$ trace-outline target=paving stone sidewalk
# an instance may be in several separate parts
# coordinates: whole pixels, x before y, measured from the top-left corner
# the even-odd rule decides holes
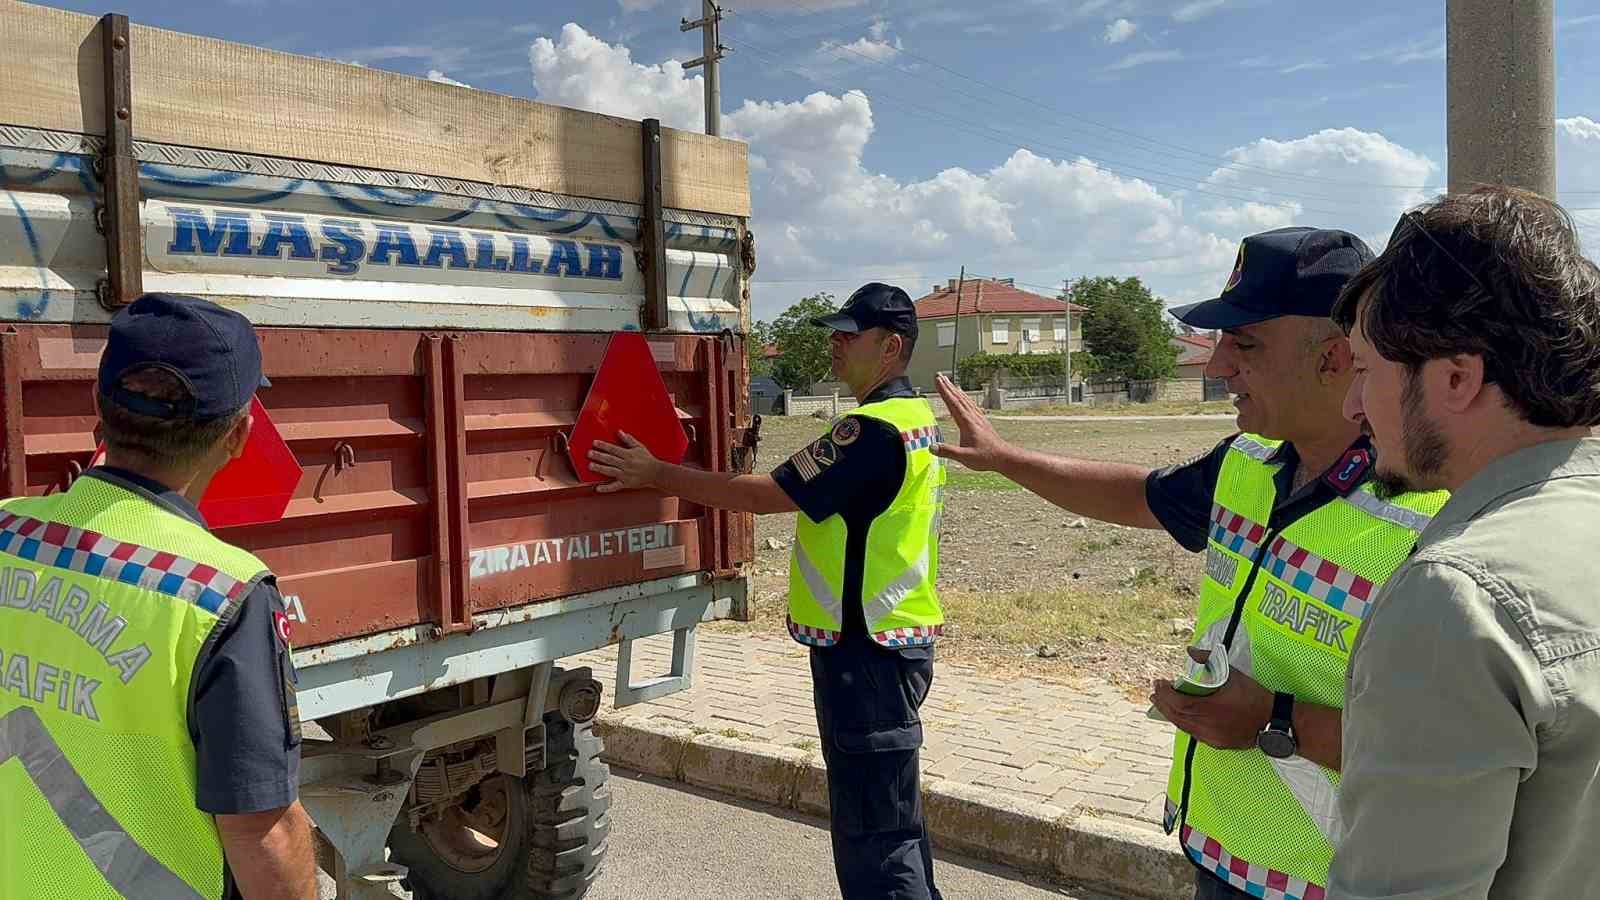
[[[1075,685],[992,677],[970,667],[938,662],[930,695],[923,708],[925,743],[921,759],[923,772],[932,777],[983,787],[1070,810],[1099,813],[1159,829],[1172,742],[1172,726],[1146,718],[1146,704],[1132,702],[1110,682],[1086,679]],[[814,751],[818,744],[806,649],[785,638],[721,634],[699,630],[691,689],[621,710],[611,708],[617,647],[588,653],[564,664],[590,666],[607,689],[603,717],[609,722],[639,724],[649,721]],[[634,644],[635,680],[667,672],[672,638],[666,634]]]

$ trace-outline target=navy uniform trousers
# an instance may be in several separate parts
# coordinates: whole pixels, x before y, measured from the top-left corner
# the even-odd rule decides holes
[[[905,653],[884,649],[860,634],[848,636],[831,648],[812,648],[810,655],[815,705],[829,788],[831,836],[836,873],[844,900],[942,900],[934,883],[932,855],[919,787],[919,752],[923,737],[919,710],[932,684],[933,649]]]

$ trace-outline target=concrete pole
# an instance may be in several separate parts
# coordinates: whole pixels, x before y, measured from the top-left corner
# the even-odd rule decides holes
[[[1556,195],[1555,118],[1554,0],[1447,0],[1448,183],[1450,192],[1466,191],[1479,184],[1501,184],[1532,190],[1554,200]]]
[[[702,30],[703,52],[701,57],[682,63],[683,69],[688,70],[701,66],[705,66],[704,87],[704,113],[706,134],[720,137],[720,80],[719,63],[726,49],[720,43],[720,23],[723,13],[714,0],[702,0],[702,18],[697,20],[680,19],[680,31],[686,32],[698,28]]]
[[[704,87],[705,119],[705,131],[707,135],[720,136],[720,83],[719,62],[721,57],[720,36],[721,11],[713,0],[702,0],[703,16],[706,23],[702,29],[703,39],[703,57],[706,61]]]
[[[1064,360],[1066,404],[1070,406],[1073,401],[1071,378],[1071,347],[1072,329],[1071,308],[1072,304],[1070,279],[1064,279],[1064,283],[1062,295],[1064,305],[1065,327],[1065,337]]]
[[[958,280],[955,313],[955,339],[952,346],[952,360],[951,381],[959,385],[959,375],[958,371],[960,340],[960,318],[962,294],[964,290],[965,268],[963,264]]]

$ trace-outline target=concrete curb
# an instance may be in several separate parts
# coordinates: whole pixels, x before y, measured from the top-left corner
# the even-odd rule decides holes
[[[1027,872],[1150,900],[1186,900],[1193,894],[1194,870],[1171,838],[1136,825],[1019,798],[987,788],[924,777],[923,792],[929,831],[937,846]],[[654,723],[601,718],[595,727],[606,743],[605,758],[611,764],[749,800],[825,818],[828,811],[826,774],[818,753]]]

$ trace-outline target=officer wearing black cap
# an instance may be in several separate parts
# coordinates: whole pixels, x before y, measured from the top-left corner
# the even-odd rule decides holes
[[[849,386],[860,406],[830,424],[824,434],[766,476],[711,473],[659,462],[626,435],[624,448],[600,442],[590,456],[594,470],[618,480],[600,490],[649,486],[706,505],[759,513],[799,511],[791,558],[788,627],[792,638],[810,647],[814,696],[829,785],[833,852],[842,897],[902,900],[938,898],[919,788],[920,708],[932,683],[934,644],[944,626],[935,589],[944,467],[933,451],[940,438],[931,406],[918,395],[904,374],[918,334],[915,306],[901,288],[871,282],[854,293],[840,311],[812,323],[831,329],[831,366],[834,376]]]
[[[0,816],[51,866],[7,866],[0,878],[2,896],[315,897],[316,887],[309,818],[297,800],[300,742],[286,609],[265,563],[211,535],[196,506],[216,472],[242,453],[251,428],[250,401],[265,380],[256,335],[243,316],[197,298],[149,293],[119,312],[111,322],[94,395],[106,457],[60,493],[0,500],[0,638],[10,690],[0,691],[0,732],[39,791],[0,791]]]
[[[1152,712],[1177,726],[1165,822],[1197,869],[1195,898],[1321,897],[1341,827],[1336,808],[1345,670],[1370,597],[1409,553],[1418,533],[1445,498],[1442,494],[1386,496],[1372,478],[1374,454],[1366,434],[1342,417],[1343,396],[1354,377],[1349,342],[1329,317],[1341,289],[1373,255],[1359,238],[1345,231],[1296,227],[1245,237],[1221,296],[1172,310],[1180,322],[1222,332],[1205,375],[1226,380],[1235,401],[1239,431],[1196,459],[1153,471],[1135,465],[1067,459],[1014,447],[1001,439],[970,400],[946,382],[939,384],[961,433],[960,445],[943,445],[939,453],[976,469],[996,470],[1065,509],[1123,525],[1165,530],[1187,550],[1207,552],[1191,658],[1225,654],[1227,679],[1209,695],[1161,679],[1152,684]]]

